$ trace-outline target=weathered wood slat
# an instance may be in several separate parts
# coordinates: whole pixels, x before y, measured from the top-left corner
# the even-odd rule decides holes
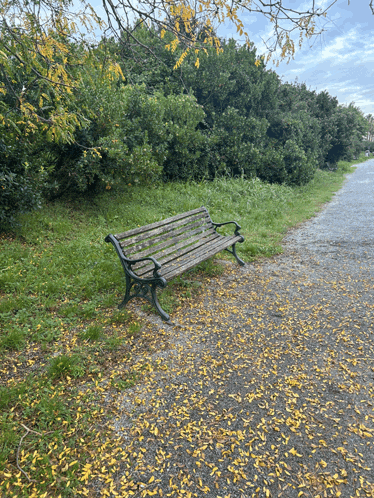
[[[142,240],[131,246],[123,248],[123,253],[128,257],[134,259],[140,254],[143,255],[147,251],[154,252],[159,250],[163,244],[169,245],[174,238],[174,240],[178,237],[187,238],[195,233],[203,232],[214,228],[212,225],[203,220],[199,220],[186,226],[176,228],[171,232],[160,234],[155,237]]]
[[[176,236],[187,232],[187,228],[183,227],[174,231],[172,236],[168,234],[164,234],[136,245],[131,247],[129,250],[124,249],[123,252],[127,257],[133,253],[138,253],[151,246],[158,247],[155,245],[166,240],[172,240]],[[195,228],[200,228],[200,231],[203,232],[208,230],[213,227],[209,224],[203,224],[202,225],[200,221],[189,225],[188,230],[191,230]]]
[[[209,222],[208,216],[204,213],[200,213],[197,215],[191,216],[170,224],[150,230],[145,233],[140,234],[130,238],[126,238],[121,240],[120,244],[122,248],[130,247],[141,241],[152,240],[150,239],[154,238],[159,235],[171,233],[171,237],[174,231],[185,226],[187,231],[189,225],[196,223],[205,224]]]
[[[138,253],[131,254],[131,259],[139,259],[146,256],[155,255],[156,259],[159,257],[162,257],[175,249],[194,242],[202,238],[203,237],[207,237],[211,234],[215,234],[217,233],[214,228],[206,230],[199,228],[192,231],[185,233],[183,233],[175,238],[169,239],[164,242],[157,245],[158,246],[153,246]]]
[[[235,243],[234,240],[238,237],[234,236],[229,237],[222,237],[216,241],[213,241],[213,243],[205,245],[200,249],[195,252],[191,253],[191,255],[176,261],[177,262],[170,262],[165,268],[163,273],[161,273],[165,279],[169,280],[175,276],[180,274],[186,271],[185,266],[188,265],[188,267],[191,263],[195,266],[202,261],[215,254],[223,250],[227,247]],[[205,259],[205,255],[210,255],[206,258]]]
[[[203,207],[187,212],[171,217],[164,220],[133,229],[115,235],[116,239],[119,240],[123,239],[125,237],[129,237],[137,234],[146,232],[154,228],[168,224],[173,222],[187,217],[200,212],[207,212],[206,207]]]
[[[180,257],[177,256],[174,260],[168,262],[158,273],[167,280],[169,280],[175,276],[180,274],[186,271],[184,267],[186,264],[195,266],[200,262],[204,260],[204,254],[210,254],[206,259],[230,246],[240,239],[240,237],[233,236],[227,237],[220,236],[219,239],[215,239],[210,243],[206,244],[187,255]],[[141,273],[140,276],[144,277],[148,277],[153,268],[149,268],[147,272]]]
[[[171,259],[173,253],[177,253],[180,255],[189,252],[194,246],[198,241],[202,244],[207,243],[211,239],[221,236],[215,232],[213,228],[201,234],[201,231],[196,235],[192,237],[184,237],[178,244],[176,240],[167,246],[162,250],[153,253],[153,257],[161,263],[163,263]],[[142,262],[133,267],[139,269],[144,266],[150,263],[148,262]],[[142,255],[139,257],[143,257]]]
[[[161,275],[168,281],[192,268],[196,266],[202,262],[210,258],[214,255],[228,247],[233,244],[227,244],[227,241],[222,241],[222,245],[218,246],[213,249],[207,250],[198,254],[194,254],[191,258],[182,261],[182,265],[173,267],[174,268],[167,266],[164,275],[161,270]],[[238,238],[236,236],[234,240]]]
[[[211,243],[215,240],[221,237],[218,233],[212,233],[208,237],[203,239],[199,238],[195,243],[187,246],[185,245],[178,249],[171,251],[163,257],[159,253],[155,258],[160,264],[164,265],[168,265],[174,260],[183,258],[187,257],[186,255],[196,250],[200,247],[204,246]],[[137,275],[141,276],[146,273],[151,269],[153,269],[154,265],[149,263],[149,261],[139,264],[142,266],[134,266],[135,271]]]

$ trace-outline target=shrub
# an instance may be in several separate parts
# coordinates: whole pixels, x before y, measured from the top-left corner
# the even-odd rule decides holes
[[[7,169],[0,169],[0,231],[15,227],[17,224],[17,218],[20,213],[24,213],[41,206],[41,195],[37,188],[36,181],[28,176],[13,172]]]
[[[242,116],[238,110],[230,107],[229,107],[220,115],[215,117],[215,123],[211,132],[211,141],[215,143],[215,154],[210,157],[212,177],[225,173],[231,176],[242,176],[251,177],[256,176],[260,161],[260,151],[266,133],[267,123],[265,119],[258,119]]]
[[[286,181],[287,175],[282,151],[277,148],[269,146],[268,148],[264,150],[261,156],[261,160],[257,175],[261,180],[266,181],[272,183],[285,183]]]
[[[330,166],[336,165],[338,161],[343,160],[351,161],[354,156],[358,156],[362,149],[362,137],[367,128],[367,123],[360,110],[352,104],[345,106],[339,105],[331,119],[332,125],[335,131],[331,139],[331,146],[327,153],[326,160]]]
[[[188,95],[172,95],[166,96],[159,92],[149,95],[144,85],[126,85],[122,83],[109,85],[107,80],[103,81],[91,72],[91,79],[82,91],[80,107],[90,109],[90,120],[86,127],[76,130],[76,139],[74,144],[54,144],[52,147],[56,160],[48,179],[50,187],[48,194],[51,197],[71,192],[91,192],[104,188],[108,188],[123,180],[132,183],[145,183],[154,181],[163,175],[165,179],[185,179],[204,175],[206,160],[201,157],[207,140],[197,128],[198,123],[204,118],[204,112],[193,97]]]
[[[18,214],[33,210],[41,205],[41,188],[44,178],[44,172],[32,158],[33,148],[29,142],[25,140],[17,140],[15,136],[4,126],[0,126],[0,231],[14,227],[17,223],[17,218]]]
[[[144,182],[160,175],[163,167],[159,164],[160,154],[150,145],[150,138],[153,134],[152,125],[155,129],[161,118],[156,105],[152,107],[143,88],[111,84],[110,80],[102,80],[93,69],[82,89],[79,106],[87,111],[87,125],[75,131],[75,143],[53,144],[51,148],[56,159],[48,177],[49,190],[46,194],[50,197],[60,196],[65,193],[90,193],[113,186],[119,179],[134,182]],[[144,114],[148,120],[142,119]]]
[[[198,124],[204,120],[205,114],[201,106],[196,103],[196,99],[190,95],[171,95],[167,97],[160,98],[160,104],[164,106],[165,110],[164,119],[164,124],[166,135],[167,147],[165,161],[163,165],[163,173],[164,179],[182,180],[202,178],[208,175],[208,155],[209,139],[197,128]]]
[[[285,144],[283,153],[286,172],[286,183],[290,185],[303,185],[309,182],[314,176],[316,169],[316,162],[313,158],[313,156],[308,158],[303,149],[293,140],[288,140]]]

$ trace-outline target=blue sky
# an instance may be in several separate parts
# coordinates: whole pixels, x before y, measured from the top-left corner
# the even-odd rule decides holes
[[[366,114],[374,114],[374,19],[369,6],[369,0],[338,0],[328,12],[327,18],[320,25],[325,31],[318,37],[310,41],[305,41],[303,47],[297,50],[294,59],[290,63],[281,62],[278,67],[270,61],[266,67],[274,70],[281,78],[283,82],[294,82],[297,77],[298,83],[306,83],[307,87],[318,92],[326,90],[333,96],[337,97],[340,104],[348,104],[353,102]],[[263,54],[266,50],[263,40],[268,39],[271,29],[271,25],[262,14],[242,14],[240,17],[251,40],[256,46],[258,54]],[[243,42],[238,36],[234,27],[229,25],[225,25],[218,30],[218,34],[223,37],[236,39]],[[310,7],[313,0],[287,0],[287,6],[297,9],[303,1],[302,7]],[[105,20],[105,15],[100,0],[91,0],[91,4],[96,8],[98,14]],[[333,0],[314,0],[317,5],[326,7]]]
[[[273,70],[281,77],[283,82],[294,82],[297,77],[299,83],[305,82],[307,87],[318,92],[326,89],[329,94],[338,98],[340,104],[348,104],[353,102],[366,114],[374,114],[374,19],[369,6],[369,0],[351,0],[348,6],[348,0],[340,0],[328,12],[327,18],[323,22],[325,32],[312,41],[305,41],[301,50],[297,50],[293,61],[289,63],[281,62],[277,68],[272,62],[268,62],[268,68]],[[246,16],[244,21],[246,30],[261,55],[266,49],[262,39],[268,39],[271,26],[260,14]],[[225,37],[238,38],[234,29],[226,25],[221,31]],[[289,5],[296,7],[300,3],[290,0]],[[332,2],[323,0],[318,3],[326,5]],[[312,4],[305,0],[304,5]]]

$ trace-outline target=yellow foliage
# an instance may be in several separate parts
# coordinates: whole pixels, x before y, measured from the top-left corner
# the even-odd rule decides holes
[[[16,3],[12,0],[3,0],[0,5],[0,16],[8,22],[4,32],[0,38],[0,59],[11,85],[19,85],[19,73],[24,72],[29,80],[22,84],[25,90],[10,93],[16,94],[18,105],[17,112],[21,112],[20,121],[25,124],[28,132],[37,127],[48,132],[49,139],[56,139],[72,140],[74,129],[81,124],[81,118],[70,114],[67,110],[80,84],[80,77],[74,72],[77,67],[86,67],[92,63],[90,49],[84,40],[77,55],[71,48],[71,40],[84,39],[84,35],[107,27],[104,22],[100,19],[91,5],[85,3],[83,11],[69,11],[65,0],[55,0],[42,6],[40,12],[34,11],[35,3],[22,0]],[[218,53],[222,52],[219,39],[215,34],[218,25],[228,20],[232,22],[240,36],[244,37],[248,46],[251,46],[241,16],[243,9],[252,10],[251,0],[241,3],[237,0],[233,2],[226,0],[198,0],[194,4],[177,0],[164,0],[156,17],[152,18],[152,14],[145,14],[141,23],[154,21],[160,28],[160,39],[164,38],[168,30],[174,37],[164,47],[174,54],[180,46],[182,51],[173,69],[179,69],[191,49],[195,51],[195,67],[200,68],[199,52],[207,45],[213,46]],[[299,13],[291,11],[297,20],[293,21],[299,32],[299,47],[305,39],[316,35],[315,19],[316,13]],[[277,33],[277,45],[280,49],[280,59],[292,58],[295,52],[295,44],[290,35],[291,31],[280,29]],[[101,69],[101,76],[110,82],[125,78],[118,64],[107,61]],[[54,111],[53,115],[48,115],[45,110],[46,101],[57,103],[59,111]],[[279,27],[280,14],[272,14],[270,20]],[[7,84],[1,83],[0,88],[0,96],[8,93]],[[30,97],[31,89],[39,86],[39,92],[36,98]],[[114,8],[114,20],[117,7],[109,5],[109,10]],[[262,60],[258,59],[254,65],[259,66]],[[319,12],[318,16],[325,16],[326,12]],[[194,29],[199,25],[199,35]]]
[[[82,27],[89,31],[103,25],[91,8],[87,7],[86,12],[69,13],[64,7],[63,0],[56,0],[52,11],[44,10],[38,19],[29,4],[21,2],[14,8],[14,2],[6,0],[0,4],[0,15],[10,23],[0,37],[0,59],[7,78],[5,82],[0,84],[0,95],[11,94],[16,96],[17,109],[11,109],[18,115],[18,125],[23,125],[25,136],[33,133],[39,128],[45,135],[48,140],[56,141],[61,140],[69,142],[73,140],[74,130],[82,124],[84,118],[75,112],[70,111],[72,100],[78,95],[75,91],[81,83],[81,68],[92,64],[90,48],[82,44],[79,51],[72,50],[71,43],[72,37],[77,38]],[[107,60],[100,69],[102,75],[110,81],[124,79],[120,65]],[[2,120],[5,124],[11,119],[9,111]],[[38,96],[34,98],[37,87]],[[16,17],[17,23],[12,22]]]

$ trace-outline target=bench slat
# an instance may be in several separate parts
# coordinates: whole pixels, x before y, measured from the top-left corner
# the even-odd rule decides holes
[[[195,254],[191,255],[191,258],[183,260],[181,265],[177,267],[167,267],[164,276],[161,271],[161,275],[167,280],[170,280],[175,277],[194,267],[200,263],[210,258],[216,254],[221,251],[242,239],[236,236],[232,236],[230,242],[227,237],[222,237],[221,243],[214,247],[214,251],[212,252],[213,248],[209,248],[205,247],[205,251]]]
[[[169,280],[175,276],[180,274],[184,272],[189,268],[195,266],[206,259],[208,259],[219,252],[223,250],[227,247],[232,245],[236,239],[240,239],[240,237],[233,236],[229,237],[222,237],[217,241],[215,241],[211,244],[207,244],[200,249],[195,252],[191,253],[189,257],[184,258],[177,263],[169,263],[165,269],[163,274],[161,268],[161,274],[165,279]]]
[[[120,243],[121,247],[124,248],[129,247],[136,244],[136,243],[151,240],[157,236],[167,234],[171,238],[177,229],[185,227],[186,232],[190,224],[194,223],[206,224],[209,220],[205,213],[200,213],[200,214],[189,217],[158,228],[153,229],[143,234],[138,235],[124,240],[122,239]]]
[[[184,243],[179,249],[177,246],[174,248],[172,247],[165,251],[161,253],[157,254],[156,258],[159,263],[163,265],[168,265],[170,261],[186,256],[190,252],[195,250],[200,247],[209,243],[221,237],[220,235],[213,231],[209,236],[202,238],[198,236],[194,238],[195,242],[196,243],[190,244],[187,247]],[[137,275],[141,276],[146,273],[151,269],[153,269],[154,265],[149,263],[149,261],[138,264],[140,265],[133,267],[137,274]]]
[[[133,229],[115,235],[117,240],[122,240],[123,238],[130,237],[134,235],[146,232],[154,228],[157,228],[161,226],[166,225],[173,222],[184,218],[188,218],[188,217],[201,212],[207,213],[206,207],[202,207],[191,211],[187,212],[171,217],[164,220]]]
[[[170,254],[177,251],[181,254],[184,247],[187,253],[187,248],[196,242],[202,240],[202,244],[203,243],[213,236],[215,238],[220,235],[213,229],[208,230],[203,233],[204,238],[202,238],[201,230],[197,229],[189,233],[187,237],[186,234],[184,234],[171,240],[169,240],[156,247],[158,248],[153,247],[135,255],[131,258],[136,259],[151,255],[161,263],[161,259]],[[145,265],[150,263],[148,262],[138,263],[134,268],[140,268]],[[193,236],[190,236],[192,232]]]
[[[140,253],[144,250],[152,246],[157,250],[157,244],[166,240],[170,241],[172,244],[175,236],[191,232],[196,229],[203,233],[208,230],[212,228],[211,224],[201,223],[203,222],[199,221],[188,226],[188,229],[184,227],[177,229],[171,234],[164,234],[154,238],[155,239],[150,239],[129,248],[128,250],[124,249],[123,251],[125,255],[131,259],[130,255]]]
[[[214,239],[211,243],[205,244],[200,248],[195,251],[191,252],[190,256],[176,257],[174,261],[170,262],[158,272],[167,280],[171,279],[175,276],[180,274],[192,267],[209,258],[240,240],[242,240],[240,236],[234,236],[226,237],[220,236],[218,240]],[[140,276],[147,277],[154,268],[150,268]]]

